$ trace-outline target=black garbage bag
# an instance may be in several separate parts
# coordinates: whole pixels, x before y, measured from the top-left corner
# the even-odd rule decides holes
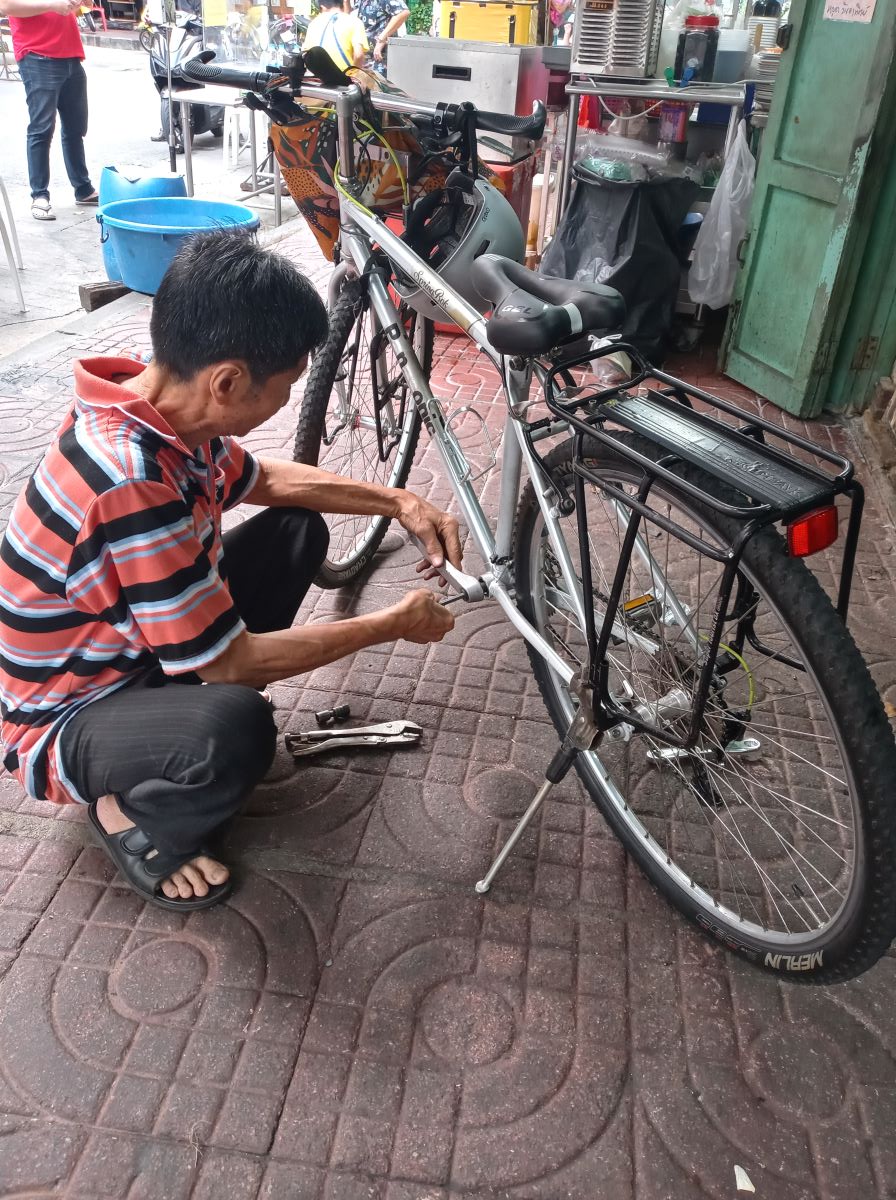
[[[685,178],[658,176],[642,182],[609,181],[577,163],[572,173],[577,182],[572,201],[542,259],[540,274],[606,284],[621,292],[628,310],[622,334],[650,360],[661,363],[684,267],[679,228],[699,192],[698,184]]]

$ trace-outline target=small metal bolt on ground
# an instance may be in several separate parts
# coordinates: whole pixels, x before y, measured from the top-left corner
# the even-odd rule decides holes
[[[315,718],[319,727],[328,727],[335,723],[341,723],[349,719],[351,715],[350,705],[346,704],[342,704],[330,709],[323,710],[315,713]]]

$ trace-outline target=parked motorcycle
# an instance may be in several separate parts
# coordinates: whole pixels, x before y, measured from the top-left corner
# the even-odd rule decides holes
[[[181,66],[203,50],[203,23],[193,12],[177,11],[174,24],[170,29],[171,78],[174,88],[192,89],[198,86],[179,72]],[[160,96],[168,87],[169,26],[164,23],[153,24],[149,45],[150,73]],[[191,134],[192,138],[207,132],[218,138],[223,137],[224,108],[220,106],[192,104],[188,106]],[[171,118],[171,106],[167,98],[163,97],[160,104],[161,132],[152,140],[168,142],[169,138],[169,122]],[[175,102],[173,117],[176,149],[181,150],[183,146],[180,105]]]
[[[300,52],[309,23],[309,18],[299,14],[295,13],[290,16],[273,20],[269,27],[269,48],[272,59],[282,63],[284,54],[296,54]]]

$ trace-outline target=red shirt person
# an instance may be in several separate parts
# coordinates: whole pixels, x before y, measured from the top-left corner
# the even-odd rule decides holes
[[[49,155],[58,111],[62,133],[62,149],[66,171],[78,205],[96,205],[97,197],[86,163],[84,143],[88,121],[88,106],[86,76],[83,66],[84,51],[75,15],[80,0],[0,0],[0,14],[9,18],[14,51],[25,90],[29,113],[27,140],[28,171],[32,198],[32,215],[39,220],[55,220],[49,193],[50,176]]]

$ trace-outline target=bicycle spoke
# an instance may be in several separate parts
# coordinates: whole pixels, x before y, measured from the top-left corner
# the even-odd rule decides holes
[[[855,862],[855,830],[849,809],[847,780],[838,765],[839,745],[817,695],[789,660],[800,658],[784,629],[755,586],[737,581],[718,637],[721,672],[714,671],[694,750],[670,750],[667,743],[625,724],[600,746],[601,771],[617,777],[624,788],[626,820],[648,837],[668,866],[682,869],[693,887],[709,893],[717,910],[751,927],[803,937],[830,923],[844,903]],[[607,655],[615,704],[648,714],[671,734],[684,733],[712,638],[723,566],[693,551],[647,519],[639,524],[637,547],[628,566]],[[588,488],[588,540],[598,633],[605,615],[597,606],[611,594],[628,518],[623,506],[594,487]],[[541,625],[558,651],[579,670],[587,657],[586,640],[547,541],[543,539],[538,568]],[[704,540],[717,540],[714,534],[668,502],[656,510]],[[578,543],[574,518],[561,527],[579,578]],[[759,652],[742,635],[749,625],[768,653]],[[633,494],[637,485],[613,474],[607,481]],[[746,753],[735,753],[744,737],[753,737]],[[682,694],[688,698],[689,711],[682,713]]]
[[[322,468],[355,480],[395,487],[396,473],[407,460],[407,431],[414,418],[412,402],[391,341],[380,339],[376,318],[370,309],[364,309],[351,333],[337,372],[337,381],[332,390],[325,431],[331,443],[322,445],[318,463]],[[362,555],[370,544],[381,536],[387,521],[385,517],[335,514],[328,517],[330,536],[328,562],[339,568],[346,566]],[[382,454],[377,429],[377,408],[386,454]],[[400,413],[403,426],[396,425]]]

